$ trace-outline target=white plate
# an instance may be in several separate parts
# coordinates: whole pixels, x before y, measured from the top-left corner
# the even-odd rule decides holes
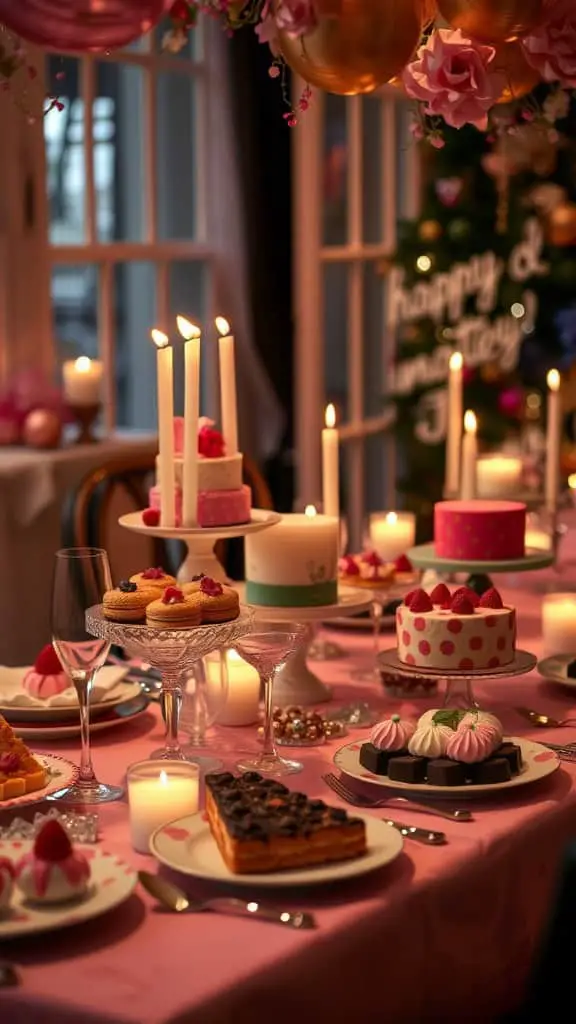
[[[566,672],[568,664],[576,659],[576,655],[555,655],[542,660],[537,664],[537,669],[541,676],[548,680],[564,685],[571,688],[576,688],[576,678],[571,678],[567,676]]]
[[[90,733],[108,730],[136,720],[146,713],[149,703],[146,697],[142,694],[131,702],[116,704],[100,718],[90,722]],[[11,722],[15,734],[21,738],[29,741],[62,740],[79,736],[81,731],[79,721],[72,724],[64,723],[39,724]]]
[[[48,782],[44,788],[24,795],[6,800],[0,801],[0,813],[8,808],[23,806],[27,804],[33,804],[41,801],[49,795],[73,784],[77,781],[79,771],[78,767],[66,759],[57,755],[40,753],[33,751],[33,756],[48,770]]]
[[[561,765],[556,753],[536,742],[524,738],[506,737],[506,741],[515,743],[520,747],[523,761],[523,768],[519,774],[506,782],[484,785],[471,785],[443,787],[425,784],[412,784],[394,781],[385,776],[379,776],[370,772],[359,763],[359,752],[362,744],[357,740],[337,750],[333,758],[334,763],[342,773],[357,780],[388,789],[408,791],[418,795],[433,794],[435,798],[468,797],[472,798],[492,795],[532,783],[551,774]]]
[[[78,846],[77,846],[91,861],[91,887],[85,898],[61,904],[34,905],[25,901],[16,887],[10,908],[0,914],[0,940],[15,938],[28,934],[50,931],[80,923],[93,918],[115,907],[126,900],[132,893],[137,882],[136,872],[120,859],[93,846]],[[32,845],[30,841],[5,840],[0,842],[0,856],[16,860],[29,851]]]
[[[12,704],[4,705],[0,704],[0,713],[7,721],[20,723],[27,722],[59,722],[79,720],[79,708],[78,704],[63,705],[42,707]],[[141,694],[142,688],[138,682],[118,682],[106,695],[105,699],[90,703],[90,712],[93,717],[104,713],[119,704],[125,703]]]
[[[224,863],[208,824],[201,814],[184,817],[161,827],[151,836],[150,847],[152,853],[161,863],[181,873],[245,888],[266,887],[270,888],[325,884],[344,879],[360,876],[384,866],[396,858],[403,848],[403,839],[399,832],[379,819],[361,814],[354,815],[364,820],[366,827],[367,853],[350,860],[319,866],[248,875],[233,874]]]
[[[176,527],[172,528],[164,527],[150,527],[142,522],[142,512],[135,512],[126,514],[120,517],[118,521],[120,525],[136,532],[149,535],[153,537],[183,539],[190,537],[201,537],[209,539],[230,538],[239,537],[262,530],[278,523],[282,518],[281,514],[267,510],[259,509],[252,509],[250,522],[233,526],[208,528],[197,527],[193,528]]]

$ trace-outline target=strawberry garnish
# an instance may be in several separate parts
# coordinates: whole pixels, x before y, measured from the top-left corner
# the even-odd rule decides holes
[[[150,507],[142,511],[142,520],[145,526],[155,527],[160,524],[160,510]]]
[[[48,644],[41,650],[36,659],[34,666],[35,671],[41,675],[57,675],[63,672],[62,665],[52,644]]]
[[[42,827],[36,837],[34,844],[34,853],[37,858],[44,861],[57,862],[67,859],[72,854],[72,846],[67,833],[57,820],[51,819]]]
[[[433,604],[441,606],[443,608],[450,608],[451,598],[449,589],[445,583],[441,582],[435,586],[430,594],[430,598]]]
[[[161,599],[164,604],[182,603],[185,599],[184,594],[180,588],[172,586],[168,586],[164,591]]]
[[[501,609],[504,607],[500,593],[496,588],[492,587],[482,595],[479,602],[479,606],[483,608],[497,609]]]
[[[422,613],[432,611],[433,609],[433,604],[428,594],[422,589],[420,588],[414,591],[409,607],[412,612]]]
[[[403,554],[398,557],[394,563],[394,568],[397,573],[413,573],[413,568],[412,564],[405,554]]]
[[[340,569],[343,574],[351,576],[355,575],[359,575],[360,571],[359,567],[355,559],[351,555],[346,555],[340,561]]]
[[[406,594],[404,600],[404,604],[409,607],[410,607],[411,602],[417,592],[415,588]]]
[[[452,599],[463,596],[472,604],[473,608],[476,608],[479,604],[480,600],[478,594],[470,588],[465,586],[462,586],[453,592]]]
[[[223,588],[221,584],[209,577],[206,576],[202,578],[200,585],[200,589],[202,593],[212,597],[220,596],[223,592]]]
[[[141,575],[143,579],[147,579],[158,580],[163,579],[166,575],[165,571],[160,567],[152,567],[143,571]]]
[[[361,557],[361,561],[365,564],[372,567],[378,567],[382,565],[383,561],[376,551],[365,552]]]
[[[473,615],[475,610],[473,603],[469,599],[465,593],[460,592],[455,594],[452,599],[452,602],[450,608],[451,611],[460,615]]]

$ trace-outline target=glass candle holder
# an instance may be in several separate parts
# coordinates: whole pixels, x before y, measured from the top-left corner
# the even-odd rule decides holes
[[[209,692],[221,685],[222,676],[227,680],[227,691],[223,708],[217,715],[217,724],[225,726],[243,726],[255,724],[259,718],[260,690],[260,678],[256,669],[242,658],[234,649],[215,651],[204,658],[207,685]]]
[[[561,654],[576,654],[576,593],[567,592],[546,595],[543,600],[542,607],[542,632],[544,652],[545,656]]]
[[[131,838],[133,848],[140,853],[149,854],[149,843],[152,833],[158,828],[173,820],[197,812],[199,801],[199,766],[193,763],[177,760],[172,761],[163,759],[158,761],[146,760],[130,765],[127,772],[127,781]]]

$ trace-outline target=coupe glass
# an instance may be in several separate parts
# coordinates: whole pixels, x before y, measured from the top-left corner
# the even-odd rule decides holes
[[[256,771],[265,776],[281,776],[301,771],[303,766],[300,762],[283,758],[277,752],[274,739],[273,726],[273,685],[275,673],[284,663],[306,640],[307,636],[306,626],[292,625],[288,628],[253,633],[240,639],[233,645],[241,657],[258,671],[264,692],[265,702],[265,711],[263,727],[263,749],[256,757],[243,759],[238,762],[238,768],[243,771]]]
[[[122,788],[98,782],[93,769],[90,748],[89,701],[96,673],[106,661],[111,643],[104,638],[95,638],[86,631],[85,611],[92,606],[101,603],[104,592],[112,588],[110,568],[106,551],[94,548],[71,548],[57,551],[53,585],[51,619],[52,641],[63,666],[71,678],[77,694],[80,710],[81,744],[80,774],[76,784],[55,794],[53,798],[70,803],[97,804],[119,799],[123,793]]]

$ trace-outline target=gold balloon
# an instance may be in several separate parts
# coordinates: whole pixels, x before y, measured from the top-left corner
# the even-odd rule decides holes
[[[438,8],[440,13],[453,29],[461,29],[464,34],[485,42],[498,43],[510,41],[529,33],[542,21],[547,0],[438,0]]]
[[[562,247],[576,244],[576,204],[572,203],[562,203],[550,212],[547,227],[547,236],[551,244]]]
[[[282,31],[279,35],[279,46],[286,63],[298,74],[310,84],[328,92],[345,95],[369,93],[398,75],[412,56],[418,44],[422,21],[421,0],[316,0],[315,7],[318,24],[312,32],[298,38],[292,38]]]
[[[501,96],[497,102],[500,104],[514,102],[532,91],[541,80],[538,72],[527,63],[523,50],[519,42],[503,43],[496,47],[496,55],[490,65],[491,70],[497,70],[505,76],[506,86]]]

